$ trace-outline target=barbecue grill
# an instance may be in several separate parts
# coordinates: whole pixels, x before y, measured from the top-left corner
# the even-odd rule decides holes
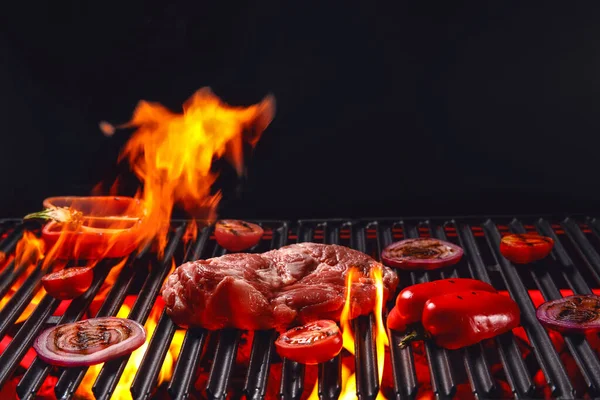
[[[600,287],[600,220],[586,217],[555,218],[551,217],[470,217],[466,218],[343,220],[260,221],[266,233],[262,241],[250,251],[261,252],[295,242],[309,241],[350,246],[377,258],[384,247],[398,239],[429,236],[451,241],[463,247],[466,255],[459,264],[442,270],[423,272],[400,272],[400,289],[411,284],[448,277],[471,277],[492,283],[498,290],[507,290],[519,305],[528,342],[510,332],[466,349],[447,351],[429,343],[399,349],[400,336],[391,331],[383,382],[379,388],[372,315],[354,319],[356,396],[361,399],[375,399],[379,391],[388,398],[407,399],[433,395],[441,399],[462,398],[463,389],[479,398],[596,397],[600,395],[600,361],[591,341],[577,336],[564,336],[565,350],[557,348],[549,333],[537,322],[532,297],[540,293],[546,300],[561,298],[563,289],[584,294]],[[311,368],[286,360],[280,360],[272,347],[277,334],[272,331],[253,332],[248,363],[240,367],[235,364],[247,333],[236,330],[209,332],[202,329],[187,330],[170,379],[158,386],[158,375],[177,328],[163,310],[129,390],[133,398],[202,398],[217,399],[246,397],[252,399],[276,397],[287,399],[307,398],[316,380],[308,380]],[[72,301],[60,316],[53,315],[61,302],[47,295],[42,298],[26,320],[15,323],[40,288],[41,266],[37,267],[11,297],[0,312],[0,337],[4,346],[0,359],[0,384],[5,394],[13,381],[18,398],[32,399],[51,381],[49,394],[61,399],[73,398],[88,368],[55,368],[36,358],[26,369],[21,363],[41,330],[51,325],[75,321],[84,316],[111,268],[122,260],[103,260],[97,265],[94,283],[86,294]],[[223,255],[226,251],[214,242],[211,226],[199,226],[192,242],[184,240],[188,221],[174,220],[164,255],[160,258],[148,247],[128,257],[115,282],[97,312],[97,316],[115,315],[128,296],[136,296],[127,317],[145,324],[158,297],[162,283],[172,267],[172,258],[178,266],[184,261]],[[500,235],[509,232],[537,231],[556,240],[552,255],[535,266],[516,267],[499,254]],[[337,399],[342,390],[342,365],[348,356],[343,353],[318,367],[318,396],[322,399]],[[91,389],[97,399],[112,398],[130,355],[103,364]],[[0,223],[0,251],[11,254],[27,226],[19,220],[5,220]],[[25,268],[11,260],[0,274],[0,298],[8,297],[9,289]],[[424,383],[419,367],[427,365],[428,382]]]

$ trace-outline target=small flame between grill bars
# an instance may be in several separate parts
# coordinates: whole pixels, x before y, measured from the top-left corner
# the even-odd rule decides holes
[[[425,385],[431,395],[444,399],[459,397],[460,388],[467,387],[468,394],[480,398],[506,397],[525,398],[550,396],[554,398],[595,397],[600,396],[600,363],[596,348],[587,338],[564,336],[565,351],[557,349],[550,334],[536,321],[532,290],[546,300],[560,298],[567,291],[584,294],[600,287],[600,221],[593,218],[572,218],[560,219],[532,217],[515,219],[499,218],[374,220],[348,221],[339,220],[286,222],[280,221],[261,221],[266,234],[252,252],[261,252],[291,243],[308,241],[346,245],[378,258],[381,250],[394,241],[404,238],[429,236],[451,241],[465,248],[465,257],[458,265],[439,271],[400,273],[400,289],[411,284],[449,277],[471,277],[492,283],[498,290],[507,290],[520,306],[529,349],[524,351],[524,341],[511,332],[466,349],[447,351],[428,343],[421,347],[429,383],[423,385],[416,346],[399,349],[397,334],[390,335],[389,362],[385,368],[381,391],[387,398],[410,399],[423,396]],[[236,380],[236,356],[244,332],[232,330],[210,333],[202,329],[190,329],[186,333],[170,379],[157,388],[158,375],[177,328],[163,311],[130,388],[133,399],[154,398],[160,392],[163,398],[199,398],[222,399],[229,397],[265,398],[269,384],[278,383],[277,397],[284,399],[304,399],[312,387],[305,382],[307,368],[294,362],[279,360],[272,346],[277,334],[271,331],[254,332],[248,364]],[[54,368],[36,358],[26,369],[20,364],[37,336],[47,326],[75,321],[84,316],[110,270],[119,260],[103,260],[96,268],[95,280],[89,292],[70,303],[62,315],[52,317],[61,302],[47,295],[42,298],[26,320],[16,323],[39,289],[41,268],[34,269],[16,292],[9,293],[10,287],[24,270],[12,260],[0,273],[0,299],[11,296],[0,312],[0,338],[4,344],[0,360],[0,386],[5,394],[10,381],[15,382],[18,398],[35,398],[49,375],[56,378],[52,390],[58,399],[73,398],[88,368]],[[127,318],[146,323],[174,259],[177,265],[184,261],[223,255],[225,251],[213,241],[211,227],[199,228],[195,242],[183,246],[186,221],[173,221],[169,242],[162,259],[158,259],[147,249],[129,257],[97,312],[97,316],[116,315],[128,295],[136,296]],[[551,256],[534,268],[517,268],[500,255],[498,246],[502,233],[536,231],[554,239],[556,244]],[[373,337],[372,318],[355,319],[356,352],[355,363],[357,398],[375,399],[379,391],[376,354],[366,343]],[[318,394],[321,399],[337,399],[342,389],[342,359],[338,357],[318,367]],[[104,363],[94,382],[92,392],[97,399],[111,399],[129,357]],[[0,220],[0,251],[11,255],[24,229],[19,220]],[[197,383],[203,367],[209,376],[200,388]],[[273,365],[281,363],[281,376],[275,376]],[[543,379],[535,379],[541,370]]]

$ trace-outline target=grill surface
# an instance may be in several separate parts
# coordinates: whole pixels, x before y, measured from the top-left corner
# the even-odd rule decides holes
[[[341,220],[287,222],[281,221],[261,221],[266,233],[262,240],[252,251],[261,252],[295,242],[309,241],[345,245],[379,258],[380,251],[392,242],[403,238],[429,236],[451,241],[463,247],[466,255],[458,265],[439,271],[400,273],[400,289],[411,284],[449,277],[471,277],[492,283],[498,290],[507,290],[519,305],[522,313],[522,323],[530,342],[531,356],[524,356],[519,340],[511,332],[466,349],[448,351],[427,343],[425,349],[433,393],[440,399],[453,398],[460,384],[468,384],[472,393],[479,398],[494,398],[503,394],[497,382],[498,373],[504,377],[515,399],[542,396],[541,388],[534,378],[535,372],[541,368],[553,398],[568,398],[600,395],[600,363],[596,353],[584,337],[564,336],[568,356],[573,359],[584,384],[576,393],[573,374],[569,372],[546,331],[537,321],[528,290],[539,290],[545,300],[561,298],[561,288],[584,294],[600,287],[600,222],[593,218],[568,218],[562,219],[527,217],[516,219],[507,218],[425,219],[345,221]],[[223,400],[228,393],[238,397],[244,394],[251,399],[265,398],[272,363],[280,362],[272,346],[277,334],[271,331],[255,332],[244,381],[231,381],[243,332],[232,330],[210,333],[202,329],[191,329],[186,332],[171,380],[162,387],[164,395],[177,399],[205,397]],[[58,377],[54,390],[57,398],[72,398],[87,368],[53,368],[37,358],[26,371],[18,365],[41,330],[50,325],[75,321],[83,317],[110,269],[121,260],[105,260],[96,267],[94,284],[86,294],[72,302],[61,317],[51,317],[61,302],[48,296],[43,297],[28,319],[21,324],[14,324],[40,287],[41,265],[37,267],[0,312],[0,338],[9,335],[13,338],[0,356],[0,387],[18,376],[17,394],[21,398],[34,398],[49,374]],[[218,256],[226,252],[211,239],[212,227],[199,228],[196,241],[184,246],[182,238],[186,228],[186,221],[175,221],[163,259],[159,259],[148,249],[130,256],[100,308],[97,316],[116,315],[128,294],[137,295],[128,317],[143,324],[148,318],[174,257],[177,265],[183,261]],[[131,387],[133,398],[150,398],[155,394],[158,374],[177,328],[163,311]],[[516,267],[500,255],[498,245],[501,235],[508,232],[537,231],[556,240],[551,256],[534,267]],[[357,396],[362,399],[375,399],[379,390],[376,366],[376,354],[372,345],[373,321],[370,316],[355,319]],[[399,335],[391,333],[390,351],[393,387],[382,388],[387,396],[399,399],[413,399],[419,392],[414,347],[398,349]],[[312,389],[305,384],[305,366],[283,359],[279,397],[285,399],[299,399]],[[318,367],[318,392],[321,399],[338,398],[342,387],[341,376],[342,360],[339,356]],[[93,386],[93,394],[100,399],[109,399],[113,393],[129,358],[127,356],[104,364]],[[23,225],[17,220],[0,220],[0,251],[10,255],[23,233]],[[12,283],[26,268],[12,261],[0,274],[0,297],[7,296]],[[206,387],[196,388],[194,383],[203,362],[210,370]],[[500,372],[492,368],[495,363],[501,366]]]

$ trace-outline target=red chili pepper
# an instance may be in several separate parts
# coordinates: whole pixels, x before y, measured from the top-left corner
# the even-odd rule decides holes
[[[456,349],[472,345],[481,341],[504,333],[518,326],[520,321],[520,312],[518,306],[511,298],[494,293],[483,291],[466,291],[432,297],[425,305],[422,320],[423,327],[433,338],[437,345],[450,349]]]
[[[448,294],[465,291],[478,291],[497,292],[490,284],[475,279],[457,278],[446,279],[413,285],[406,288],[400,292],[396,300],[396,306],[391,310],[387,320],[387,326],[391,329],[402,331],[406,330],[407,325],[419,322],[421,322],[423,311],[425,304],[430,298],[442,294]]]

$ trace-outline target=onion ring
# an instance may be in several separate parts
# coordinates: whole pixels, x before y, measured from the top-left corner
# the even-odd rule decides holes
[[[103,317],[101,318],[93,318],[50,328],[42,332],[33,345],[34,349],[42,360],[53,365],[69,367],[80,366],[88,366],[101,363],[130,353],[141,346],[145,342],[146,334],[144,327],[136,321],[113,317]]]
[[[399,241],[391,244],[382,251],[381,257],[384,264],[388,266],[409,270],[431,270],[455,264],[463,257],[463,249],[452,243],[433,238],[414,238]]]
[[[592,295],[573,295],[544,303],[537,309],[536,314],[539,321],[548,328],[556,330],[560,332],[581,333],[596,331],[600,331],[600,296]]]

